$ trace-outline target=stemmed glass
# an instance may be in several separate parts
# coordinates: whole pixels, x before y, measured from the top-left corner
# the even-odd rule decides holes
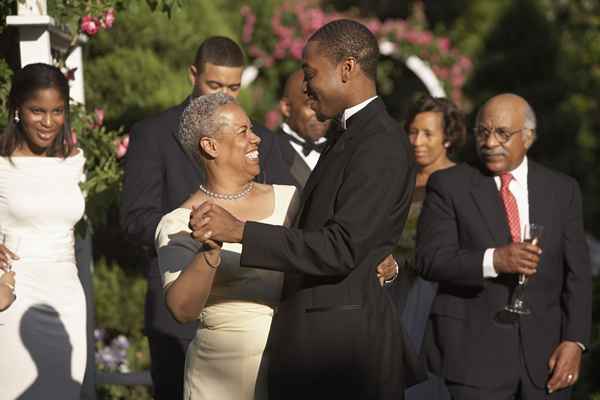
[[[521,315],[529,315],[531,312],[525,301],[525,289],[527,285],[528,279],[524,274],[519,274],[518,282],[514,289],[511,299],[510,304],[505,307],[505,310],[509,312]],[[525,224],[522,237],[524,242],[540,246],[543,232],[543,226],[538,224],[530,223],[532,224]]]

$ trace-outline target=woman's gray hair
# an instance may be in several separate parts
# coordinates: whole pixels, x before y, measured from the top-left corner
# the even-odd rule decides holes
[[[193,156],[194,159],[200,162],[203,158],[199,148],[199,142],[203,137],[212,136],[218,133],[224,123],[219,120],[217,110],[221,107],[230,104],[239,104],[233,97],[221,92],[216,93],[193,98],[186,107],[181,116],[178,130],[176,136],[186,151]]]

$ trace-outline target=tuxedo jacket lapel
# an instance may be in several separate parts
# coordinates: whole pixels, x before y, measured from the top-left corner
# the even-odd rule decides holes
[[[482,222],[486,225],[491,236],[497,245],[503,245],[509,242],[510,233],[504,207],[500,195],[493,178],[479,173],[474,183],[474,187],[471,191],[471,195],[478,208],[482,218]]]
[[[297,152],[294,156],[292,163],[290,167],[290,173],[295,180],[303,187],[305,186],[308,179],[311,173],[311,170],[309,166],[301,156]]]
[[[329,135],[329,144],[321,155],[319,161],[310,176],[303,191],[302,201],[300,209],[297,215],[300,217],[309,198],[311,193],[319,181],[322,174],[329,169],[329,165],[342,163],[340,158],[344,153],[346,146],[350,146],[354,138],[362,133],[370,120],[379,114],[387,112],[384,104],[381,98],[377,97],[358,112],[348,119],[346,131],[342,132],[332,130],[339,129],[336,124],[331,124],[331,135]]]

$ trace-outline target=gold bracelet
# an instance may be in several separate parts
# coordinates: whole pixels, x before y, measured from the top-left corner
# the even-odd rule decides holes
[[[220,255],[218,261],[215,266],[209,261],[207,256],[207,252],[203,252],[203,256],[205,261],[208,266],[214,270],[216,270],[219,266],[221,262],[221,258]]]

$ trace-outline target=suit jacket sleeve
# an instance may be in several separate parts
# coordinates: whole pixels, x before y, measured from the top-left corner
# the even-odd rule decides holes
[[[426,279],[439,282],[446,282],[461,286],[483,286],[483,270],[482,265],[485,249],[471,249],[461,248],[456,210],[453,204],[447,185],[452,183],[443,181],[445,176],[435,173],[428,179],[427,192],[417,229],[416,270]]]
[[[576,341],[582,343],[589,350],[590,344],[592,305],[592,279],[588,248],[586,242],[583,225],[581,193],[578,184],[571,179],[570,199],[563,214],[567,215],[563,232],[564,254],[565,278],[561,300],[563,311],[562,340]]]
[[[398,151],[398,141],[386,141],[369,140],[360,145],[346,167],[344,180],[337,195],[333,214],[320,229],[310,230],[291,229],[253,222],[246,223],[243,239],[242,265],[254,266],[286,272],[300,272],[306,274],[320,276],[345,276],[361,263],[377,242],[374,239],[383,235],[390,235],[390,230],[384,230],[395,223],[402,224],[409,204],[414,182],[414,170],[405,148]]]
[[[129,146],[124,165],[124,179],[120,211],[121,226],[131,240],[143,246],[154,248],[154,240],[156,228],[162,216],[163,192],[163,162],[160,150],[160,144],[154,130],[148,129],[147,125],[143,123],[133,127]]]

